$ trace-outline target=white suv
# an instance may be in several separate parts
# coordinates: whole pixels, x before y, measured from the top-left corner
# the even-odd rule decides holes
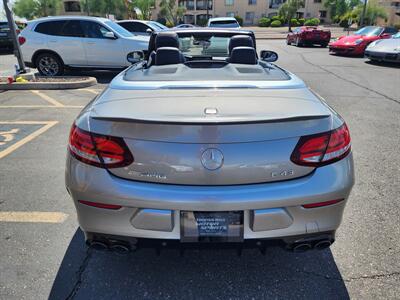
[[[19,36],[22,52],[26,65],[30,67],[36,67],[41,74],[47,76],[55,76],[62,75],[66,68],[114,69],[126,68],[129,64],[126,59],[128,53],[137,50],[148,50],[149,36],[134,36],[129,32],[114,22],[108,19],[93,17],[82,17],[64,16],[62,17],[48,17],[35,20],[28,23],[27,27],[23,30]]]

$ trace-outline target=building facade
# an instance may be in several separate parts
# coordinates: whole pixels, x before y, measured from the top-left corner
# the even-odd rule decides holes
[[[387,25],[391,26],[396,25],[400,25],[400,0],[379,0],[378,3],[381,6],[385,8],[388,17],[387,20],[379,20],[378,23],[380,25]]]
[[[176,0],[176,5],[180,5],[185,7],[186,11],[182,21],[183,23],[203,25],[205,20],[207,20],[207,12],[210,17],[227,17],[239,16],[243,18],[244,25],[256,25],[261,17],[271,17],[277,15],[280,7],[286,0],[203,0]],[[321,19],[322,23],[330,23],[330,18],[329,13],[324,6],[322,0],[306,0],[304,7],[299,9],[297,13],[297,17],[302,18],[317,18]],[[156,0],[156,4],[151,17],[155,20],[159,18],[160,7],[159,5],[162,0]]]

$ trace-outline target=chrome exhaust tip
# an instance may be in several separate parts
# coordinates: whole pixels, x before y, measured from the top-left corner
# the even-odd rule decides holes
[[[328,248],[332,245],[332,242],[329,240],[322,240],[318,242],[314,245],[314,248],[318,250],[322,250]]]
[[[129,253],[131,251],[131,247],[129,245],[120,243],[115,243],[110,246],[110,250],[118,254],[122,254],[121,255]]]
[[[294,245],[292,250],[294,251],[292,252],[300,253],[305,252],[309,250],[311,250],[312,247],[311,244],[307,243],[301,243]]]
[[[108,250],[108,245],[105,243],[101,241],[98,241],[94,240],[96,241],[91,241],[88,243],[90,247],[96,250],[103,251]]]

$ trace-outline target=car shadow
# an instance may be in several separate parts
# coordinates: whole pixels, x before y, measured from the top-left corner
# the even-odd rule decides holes
[[[48,299],[140,299],[144,298],[155,299],[213,299],[217,298],[258,299],[270,298],[291,299],[333,299],[350,299],[347,290],[330,250],[314,251],[298,254],[273,247],[267,249],[265,257],[257,249],[245,249],[240,257],[236,251],[231,249],[187,250],[182,258],[178,250],[165,249],[158,257],[153,249],[144,249],[122,256],[108,251],[103,252],[87,248],[84,244],[83,233],[78,229],[72,239],[61,263]]]
[[[97,70],[93,71],[81,70],[69,70],[63,75],[68,76],[87,76],[94,77],[96,78],[98,83],[102,84],[106,84],[110,83],[115,76],[119,74],[122,70],[117,71]]]
[[[384,62],[374,61],[368,60],[364,62],[370,65],[381,67],[392,68],[400,68],[400,63],[395,64],[397,63]]]

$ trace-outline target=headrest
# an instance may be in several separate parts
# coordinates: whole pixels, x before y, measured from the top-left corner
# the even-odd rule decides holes
[[[162,47],[157,49],[155,57],[155,65],[159,65],[157,66],[163,65],[176,64],[183,63],[184,59],[182,54],[179,50],[179,49],[172,47]]]
[[[172,47],[179,48],[179,41],[177,33],[173,32],[161,32],[157,34],[155,41],[155,49],[157,49],[161,47]]]
[[[232,36],[229,42],[229,53],[231,53],[233,48],[240,47],[250,47],[254,48],[254,45],[253,40],[250,36],[244,35],[234,35],[236,36]]]
[[[230,57],[228,61],[231,63],[244,64],[249,64],[253,65],[257,64],[257,57],[256,50],[252,47],[234,47],[232,51]]]

